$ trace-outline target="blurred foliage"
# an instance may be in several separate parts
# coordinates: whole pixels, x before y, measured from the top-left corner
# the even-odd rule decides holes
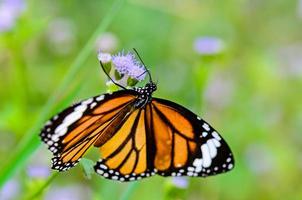
[[[302,2],[298,0],[289,1],[277,0],[257,1],[247,0],[213,1],[181,0],[155,1],[140,0],[116,1],[54,1],[46,0],[42,1],[28,0],[25,4],[25,8],[10,30],[0,31],[0,174],[6,178],[0,177],[4,181],[0,195],[7,195],[13,199],[22,199],[34,196],[38,199],[54,199],[76,190],[77,197],[69,197],[75,199],[243,199],[302,199],[302,184],[300,180],[302,168],[302,122]],[[38,148],[38,130],[46,119],[71,103],[106,91],[106,77],[100,68],[96,57],[98,48],[106,48],[115,53],[123,49],[130,50],[134,47],[138,50],[158,83],[158,89],[154,95],[175,101],[191,109],[213,125],[228,142],[234,152],[236,164],[235,169],[229,173],[204,179],[200,178],[189,178],[189,186],[185,189],[174,187],[170,178],[155,177],[134,183],[119,183],[103,179],[95,174],[88,180],[80,165],[68,172],[46,178],[29,177],[26,170],[34,163],[38,162],[50,167],[50,154],[44,145]],[[221,52],[214,55],[202,55],[193,48],[196,38],[205,36],[217,37],[225,44]],[[111,36],[106,41],[99,42],[105,30]],[[29,146],[27,139],[32,131],[33,145]],[[76,66],[75,74],[70,73],[72,66]],[[5,193],[13,189],[14,196]],[[116,8],[110,8],[118,1]],[[18,151],[27,154],[14,154]],[[18,158],[12,155],[25,155]]]

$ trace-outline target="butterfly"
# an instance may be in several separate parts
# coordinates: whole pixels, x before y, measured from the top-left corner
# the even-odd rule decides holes
[[[152,97],[158,86],[153,81],[149,71],[145,66],[150,81],[143,87],[135,87],[128,89],[113,80],[106,71],[101,61],[101,66],[110,80],[122,89],[118,91],[100,95],[86,99],[67,108],[50,119],[45,125],[40,134],[41,140],[48,145],[48,149],[53,153],[52,168],[59,171],[65,171],[75,166],[86,152],[93,146],[99,149],[101,155],[94,167],[95,172],[107,179],[122,181],[133,181],[152,176],[156,174],[163,176],[178,176],[205,177],[229,171],[234,168],[234,160],[232,152],[225,141],[214,128],[198,116],[183,106],[168,100]],[[135,50],[142,63],[143,62]]]

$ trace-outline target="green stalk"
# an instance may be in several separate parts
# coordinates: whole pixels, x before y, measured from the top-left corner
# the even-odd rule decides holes
[[[30,197],[25,199],[29,200],[33,200],[36,199],[43,193],[44,189],[46,189],[50,184],[56,177],[59,173],[60,172],[56,172],[54,173],[47,179],[43,185],[40,186],[42,187],[37,188],[33,194],[29,196]]]
[[[124,191],[120,199],[121,200],[127,200],[131,199],[131,195],[138,186],[138,182],[131,182],[127,188],[126,187],[126,191]]]
[[[43,124],[51,113],[55,105],[61,94],[66,93],[67,88],[77,74],[77,73],[83,65],[86,60],[93,49],[96,38],[103,32],[105,31],[113,20],[115,16],[121,8],[125,0],[116,0],[107,14],[102,20],[95,31],[87,42],[83,49],[80,52],[72,64],[69,70],[64,78],[62,82],[56,91],[48,101],[42,110],[40,115],[37,121],[31,129],[27,132],[18,145],[10,160],[6,164],[0,171],[0,189],[17,171],[17,170],[24,166],[26,162],[35,150],[39,147],[41,143],[38,137],[38,134]]]

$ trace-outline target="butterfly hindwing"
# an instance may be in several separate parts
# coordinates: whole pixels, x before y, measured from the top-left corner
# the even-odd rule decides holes
[[[148,145],[148,129],[146,119],[146,109],[141,108],[135,110],[127,116],[127,120],[122,124],[115,135],[102,146],[100,148],[102,159],[99,160],[95,166],[95,171],[99,174],[108,179],[123,181],[132,181],[137,180],[154,175],[153,165],[150,166],[149,162],[150,148],[152,148],[152,145]]]
[[[163,99],[153,98],[152,105],[153,121],[155,121],[153,134],[155,135],[156,141],[156,152],[154,166],[158,170],[158,174],[164,176],[200,176],[204,177],[228,171],[234,167],[234,159],[229,147],[221,136],[209,124],[187,109],[173,102]]]

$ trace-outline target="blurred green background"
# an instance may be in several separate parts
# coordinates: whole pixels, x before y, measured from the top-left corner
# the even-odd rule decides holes
[[[102,0],[74,1],[0,0],[0,199],[44,199],[49,200],[74,199],[78,200],[115,199],[231,199],[302,199],[302,133],[302,0],[287,1],[281,0],[232,0],[228,1],[194,0],[175,0],[159,1],[137,0]],[[57,174],[49,170],[51,154],[38,138],[39,131],[48,118],[70,104],[106,91],[106,78],[99,66],[97,58],[98,49],[111,53],[116,53],[122,50],[130,51],[133,47],[137,48],[158,83],[158,89],[154,96],[169,99],[184,105],[202,117],[216,128],[226,140],[234,153],[236,162],[234,170],[222,175],[206,178],[171,179],[158,176],[134,183],[122,183],[106,180],[95,174],[90,177],[83,172],[83,165],[79,165],[68,172]]]

